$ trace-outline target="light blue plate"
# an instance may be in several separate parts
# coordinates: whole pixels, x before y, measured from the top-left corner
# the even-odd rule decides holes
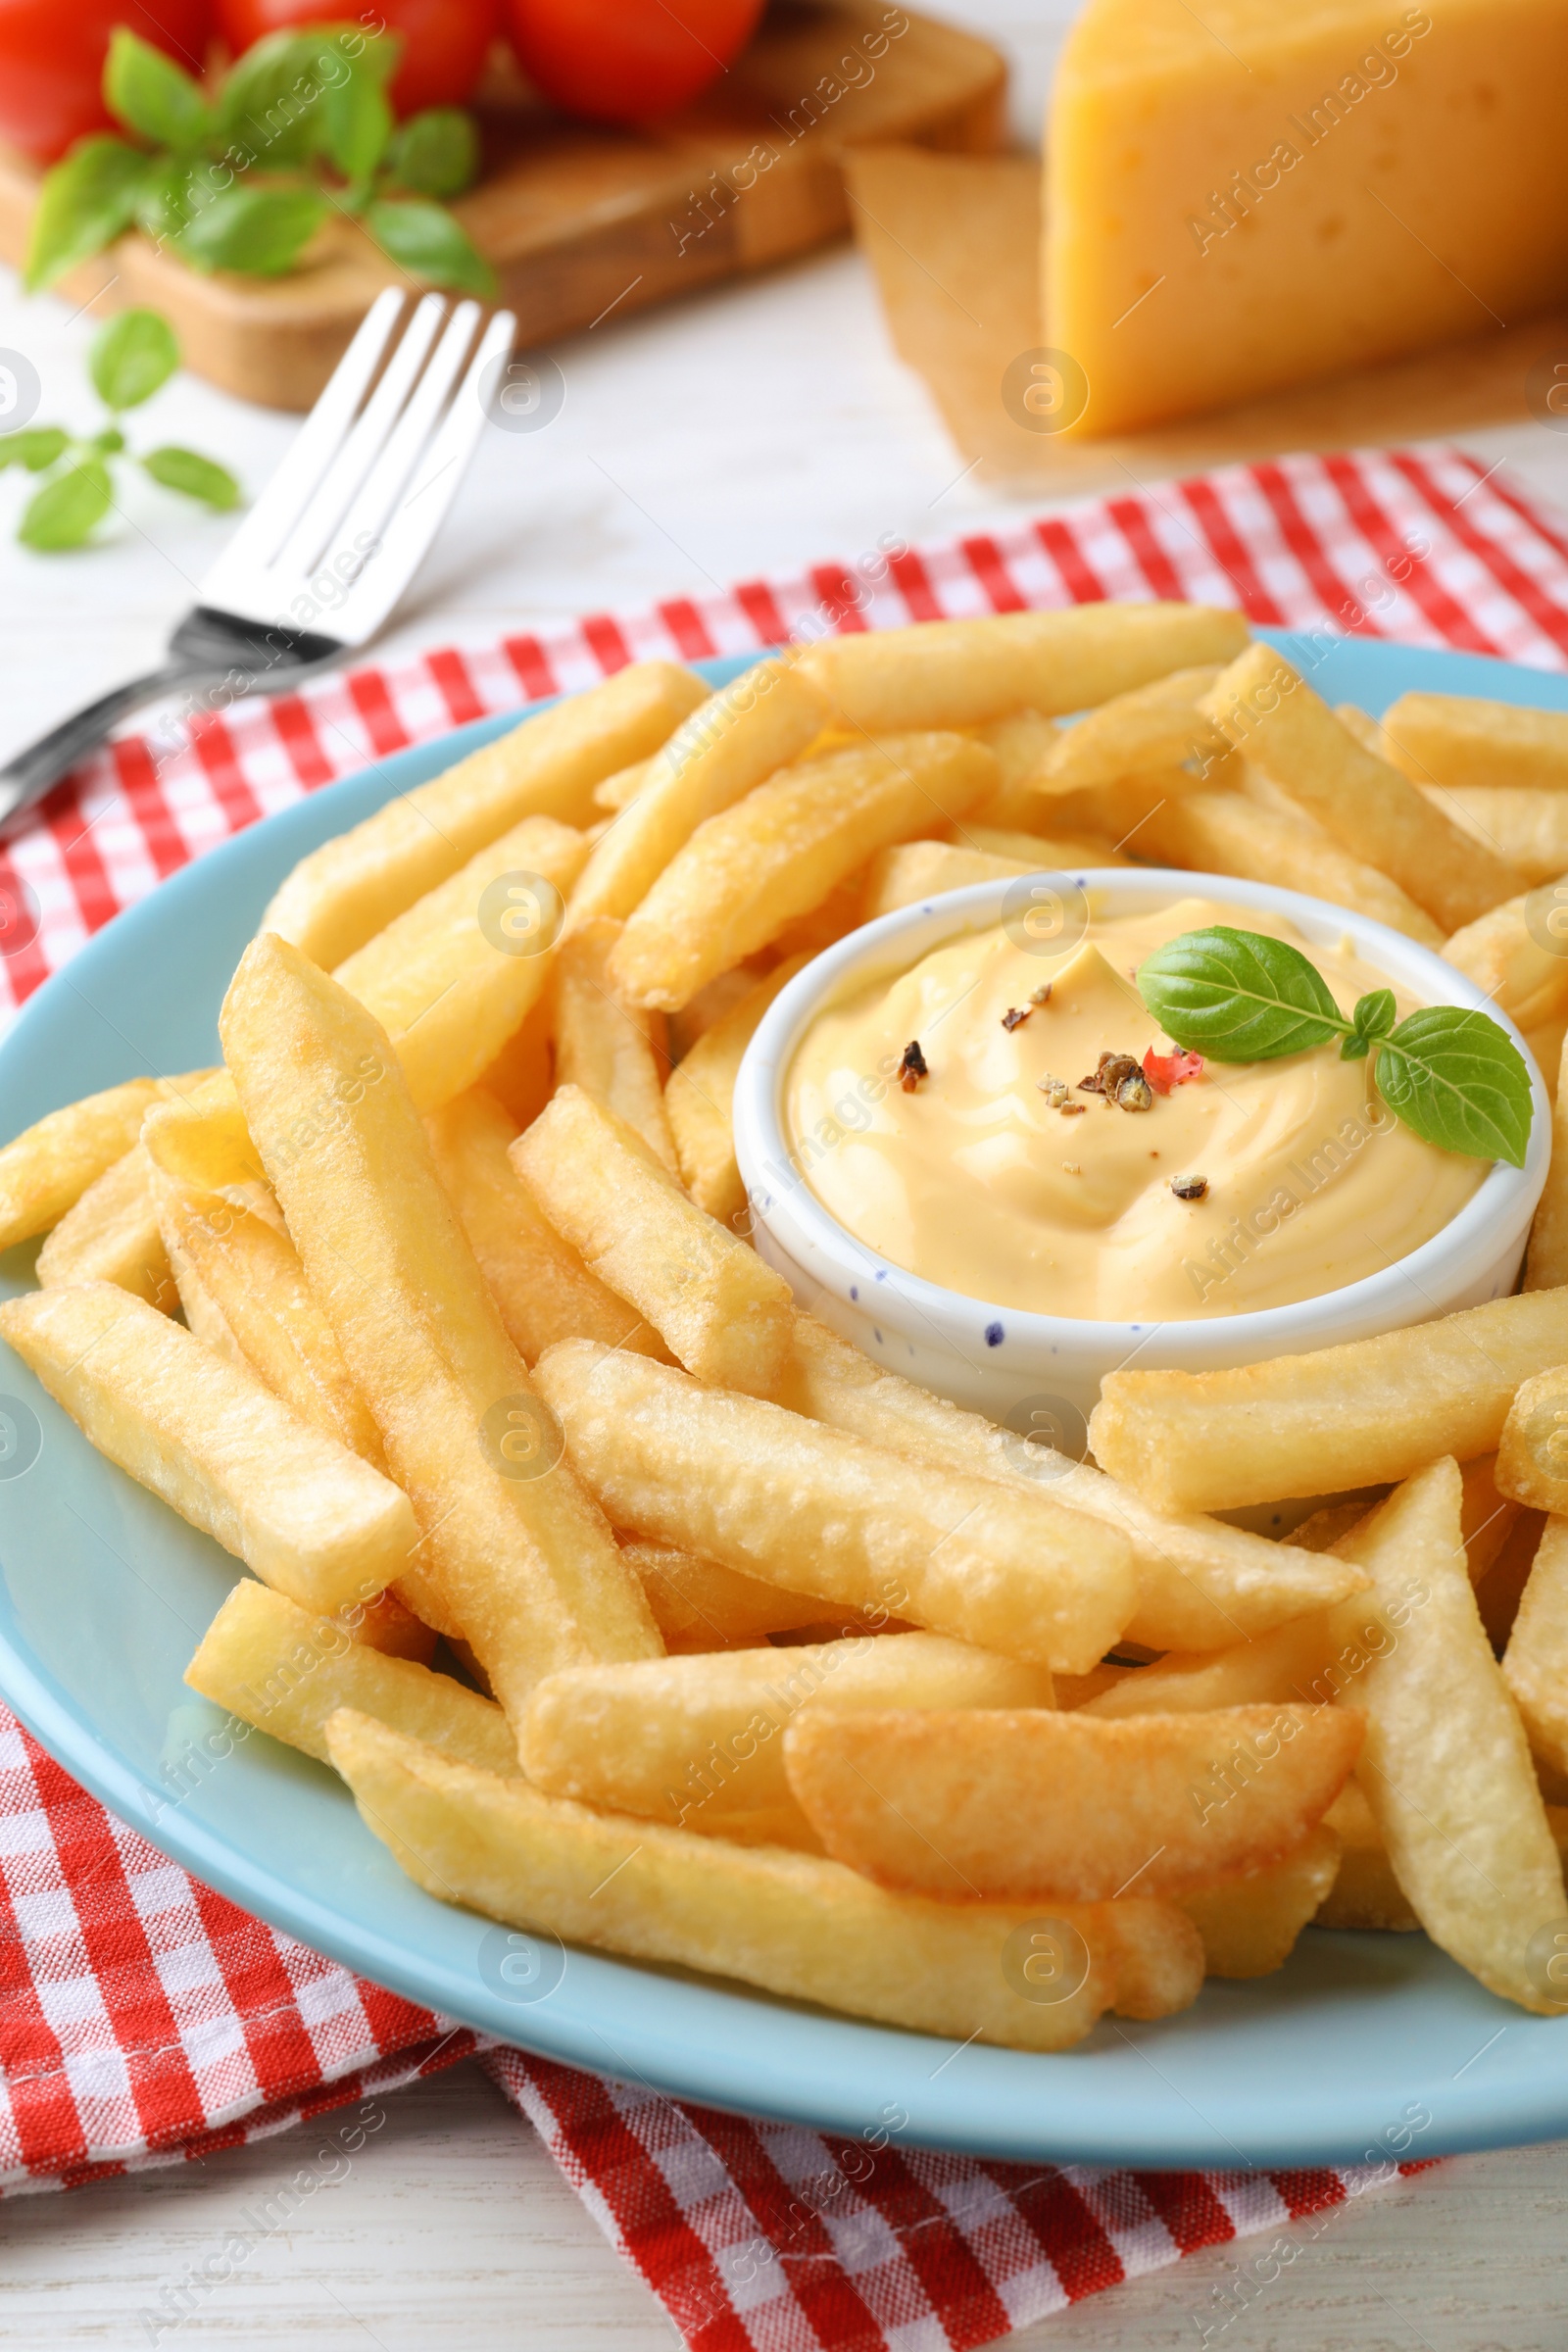
[[[569,1950],[564,1970],[477,1917],[431,1900],[402,1875],[331,1774],[257,1733],[231,1748],[220,1713],[184,1689],[181,1672],[236,1573],[236,1563],[101,1459],[10,1354],[0,1361],[1,1406],[24,1441],[0,1466],[0,1690],[59,1762],[164,1851],[250,1911],[395,1991],[541,2053],[678,2095],[855,2134],[904,2110],[910,2141],[1005,2157],[1170,2167],[1352,2163],[1550,2137],[1568,2132],[1568,2022],[1538,2020],[1493,1998],[1420,1936],[1307,1933],[1285,1971],[1252,1984],[1210,1984],[1190,2013],[1157,2026],[1107,2020],[1079,2050],[1056,2059],[963,2046],[861,2025],[724,1984]],[[237,958],[277,882],[303,854],[515,722],[482,722],[349,778],[248,831],[177,874],[99,935],[31,1001],[0,1051],[0,1135],[10,1135],[65,1102],[136,1073],[172,1072],[217,1060],[216,1013]],[[1568,707],[1568,680],[1463,658],[1357,642],[1336,645],[1310,671],[1323,694],[1378,710],[1409,687]],[[6,1297],[28,1284],[30,1250],[0,1260]],[[1299,662],[1318,649],[1280,637]],[[32,1415],[42,1446],[27,1463]],[[742,664],[707,664],[716,681]]]

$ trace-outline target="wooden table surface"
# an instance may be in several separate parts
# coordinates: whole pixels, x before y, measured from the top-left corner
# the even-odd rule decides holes
[[[966,480],[922,390],[892,356],[858,260],[840,249],[768,277],[596,330],[558,350],[568,396],[548,432],[488,437],[437,547],[380,650],[486,640],[589,609],[626,608],[833,556],[852,559],[891,531],[916,541],[1002,522],[1024,511]],[[475,2067],[466,2064],[387,2102],[387,2121],[341,2180],[160,2342],[166,2346],[403,2352],[451,2336],[469,2352],[667,2348],[674,2330],[637,2278],[620,2263],[530,2132]],[[1207,2342],[1231,2352],[1557,2352],[1568,2344],[1568,2144],[1461,2159],[1336,2215],[1226,2327],[1213,2295],[1266,2240],[1199,2257],[1050,2320],[1017,2341],[1056,2352],[1155,2352]],[[254,2148],[61,2196],[27,2196],[0,2205],[0,2344],[61,2352],[154,2342],[139,2314],[224,2239],[240,2211],[298,2161],[299,2137],[289,2134]],[[7,653],[0,759],[74,705],[153,661],[228,527],[149,487],[134,490],[105,546],[68,559],[26,558],[9,539],[24,484],[0,475],[0,600]],[[220,457],[258,489],[295,427],[181,378],[131,430],[144,442],[182,441]],[[24,352],[44,381],[38,420],[88,421],[79,363],[93,320],[0,287],[0,348]],[[1017,126],[1031,134],[1069,0],[941,0],[946,12],[1009,46],[1018,62]],[[1470,445],[1568,510],[1568,440],[1532,425],[1476,436]]]

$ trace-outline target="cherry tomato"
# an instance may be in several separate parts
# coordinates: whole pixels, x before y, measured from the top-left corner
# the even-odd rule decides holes
[[[508,35],[525,74],[545,97],[565,112],[608,122],[636,124],[686,105],[716,77],[752,37],[764,0],[505,0]]]
[[[491,45],[500,30],[501,0],[377,0],[374,8],[333,4],[333,0],[218,0],[219,26],[237,56],[269,32],[283,28],[351,21],[368,25],[376,21],[403,38],[402,56],[390,89],[394,110],[403,117],[430,107],[462,104],[477,82]]]
[[[114,127],[101,96],[102,72],[113,28],[122,24],[199,76],[205,62],[211,12],[207,0],[0,0],[0,136],[38,161],[53,162],[81,136]]]

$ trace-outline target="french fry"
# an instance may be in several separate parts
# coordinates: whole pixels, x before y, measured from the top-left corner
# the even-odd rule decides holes
[[[188,1329],[206,1346],[236,1362],[247,1362],[244,1351],[217,1301],[202,1281],[192,1260],[184,1253],[162,1206],[162,1188],[172,1183],[159,1172],[160,1225],[178,1299]]]
[[[1545,926],[1532,924],[1530,893],[1524,893],[1492,909],[1448,938],[1443,950],[1443,956],[1473,981],[1498,1008],[1527,1030],[1543,1026],[1568,1009],[1568,957],[1549,939],[1544,943],[1535,934]]]
[[[1467,1571],[1473,1588],[1479,1588],[1502,1552],[1521,1515],[1521,1504],[1503,1494],[1497,1483],[1497,1455],[1484,1455],[1461,1465],[1462,1488],[1461,1530],[1465,1546]]]
[[[1559,1055],[1554,1101],[1550,1158],[1546,1179],[1530,1232],[1523,1288],[1528,1292],[1555,1288],[1568,1281],[1568,1037]]]
[[[436,1169],[471,1247],[510,1339],[528,1365],[559,1339],[583,1336],[663,1358],[666,1350],[651,1324],[589,1271],[578,1251],[549,1222],[512,1166],[508,1151],[517,1132],[514,1120],[481,1089],[475,1088],[450,1102],[425,1121]]]
[[[621,921],[608,916],[590,916],[566,935],[554,957],[555,1080],[558,1087],[574,1086],[606,1105],[633,1128],[672,1176],[679,1172],[658,1053],[663,1042],[662,1016],[626,1004],[609,973],[610,958],[622,930]]]
[[[202,1295],[217,1308],[242,1358],[275,1396],[377,1469],[386,1470],[385,1454],[377,1427],[343,1359],[331,1328],[313,1298],[292,1241],[261,1218],[217,1195],[201,1194],[160,1173],[157,1198],[161,1229],[185,1298],[184,1275],[193,1272]]]
[[[880,849],[962,813],[996,782],[996,761],[984,746],[956,735],[906,734],[824,755],[780,772],[735,806],[702,823],[664,868],[627,922],[611,966],[630,1002],[678,1011],[705,984],[774,940],[795,916],[806,914]]]
[[[196,1072],[173,1080],[135,1078],[49,1113],[0,1150],[0,1250],[54,1228],[91,1187],[126,1155],[138,1142],[145,1112],[157,1102],[178,1096],[199,1084],[210,1073]]]
[[[1341,1867],[1341,1843],[1330,1828],[1321,1824],[1285,1859],[1271,1867],[1184,1895],[1181,1906],[1199,1928],[1203,1940],[1206,1975],[1248,1980],[1275,1972],[1290,1956],[1303,1928],[1312,1921],[1332,1892]]]
[[[215,1072],[180,1101],[155,1105],[144,1118],[140,1141],[157,1166],[172,1179],[202,1193],[222,1194],[255,1206],[270,1191],[260,1156],[246,1127],[231,1075],[225,1067]]]
[[[628,1541],[622,1544],[622,1556],[638,1575],[668,1653],[676,1656],[760,1646],[771,1635],[812,1625],[820,1621],[822,1603],[818,1595],[793,1593],[722,1566],[719,1562],[662,1544]],[[854,1612],[846,1612],[845,1632],[878,1630],[867,1624],[857,1624]]]
[[[1323,1826],[1340,1840],[1340,1868],[1334,1886],[1320,1906],[1314,1924],[1325,1929],[1420,1932],[1421,1924],[1396,1879],[1383,1838],[1364,1792],[1352,1778],[1326,1814]]]
[[[864,923],[910,905],[983,882],[1040,870],[1037,860],[995,855],[981,849],[934,841],[917,841],[883,850],[870,863],[860,912]],[[1061,862],[1042,844],[1042,862],[1055,864]]]
[[[228,1594],[184,1674],[186,1684],[239,1719],[323,1762],[329,1761],[323,1727],[336,1709],[350,1707],[454,1758],[504,1777],[518,1773],[515,1739],[502,1709],[448,1676],[355,1641],[330,1617],[313,1614],[278,1592],[243,1579]]]
[[[514,1924],[660,1963],[691,1967],[914,2031],[1048,2051],[1078,2042],[1107,2006],[1148,2018],[1189,2006],[1201,1983],[1201,1945],[1196,1927],[1169,1905],[1136,1901],[1061,1913],[1050,1937],[1032,1912],[1004,1906],[952,1905],[891,1895],[822,1857],[723,1843],[627,1817],[608,1816],[454,1762],[364,1716],[342,1711],[326,1727],[330,1758],[351,1787],[367,1826],[425,1890]],[[1064,1984],[1061,1999],[1038,1997],[1055,1979]]]
[[[475,1082],[512,1038],[543,992],[550,973],[550,951],[564,896],[589,855],[586,836],[549,817],[526,817],[408,909],[337,968],[334,976],[385,1028],[418,1108],[432,1110]]]
[[[1530,885],[1550,882],[1568,871],[1568,794],[1561,790],[1435,786],[1424,788],[1426,797],[1461,827],[1509,863]]]
[[[1534,1753],[1560,1773],[1568,1773],[1568,1521],[1556,1516],[1548,1518],[1521,1595],[1500,1669],[1516,1705]]]
[[[1313,1687],[1331,1655],[1332,1632],[1327,1611],[1319,1608],[1249,1641],[1216,1652],[1169,1652],[1152,1665],[1120,1674],[1107,1688],[1086,1698],[1078,1711],[1100,1719],[1120,1719],[1135,1715],[1215,1711],[1239,1706],[1310,1700],[1320,1695]]]
[[[839,1606],[882,1608],[930,1631],[1068,1673],[1087,1671],[1103,1654],[1132,1613],[1137,1593],[1130,1547],[1121,1533],[1046,1497],[947,1468],[929,1470],[754,1397],[716,1393],[675,1371],[579,1341],[548,1350],[537,1369],[538,1384],[563,1425],[571,1460],[616,1525]]]
[[[1544,1514],[1522,1508],[1497,1559],[1477,1591],[1477,1599],[1487,1637],[1494,1654],[1500,1656],[1505,1651],[1546,1522]]]
[[[659,1653],[661,1644],[644,1597],[598,1511],[555,1453],[556,1434],[506,1333],[436,1171],[426,1135],[381,1030],[352,997],[288,944],[266,935],[248,948],[225,1001],[220,1027],[248,1126],[275,1186],[312,1291],[379,1427],[393,1472],[411,1498],[422,1536],[419,1567],[477,1656],[497,1697],[514,1718],[538,1675],[572,1662]],[[408,1589],[419,1616],[439,1623]]]
[[[1128,1639],[1156,1649],[1220,1649],[1363,1589],[1358,1571],[1339,1560],[1324,1560],[1211,1519],[1167,1516],[1088,1462],[1076,1462],[1034,1439],[1002,1429],[880,1368],[815,1319],[797,1314],[790,1363],[774,1396],[788,1408],[930,1468],[949,1467],[1040,1494],[1117,1531],[1130,1544],[1139,1586],[1139,1606],[1123,1631]]]
[[[176,1292],[159,1225],[153,1164],[144,1146],[137,1144],[90,1186],[45,1239],[36,1260],[37,1281],[46,1288],[108,1282],[168,1313],[176,1304]]]
[[[844,876],[810,908],[785,923],[759,954],[759,958],[770,962],[804,956],[808,958],[821,953],[859,926],[869,859]]]
[[[1205,1373],[1121,1371],[1107,1376],[1089,1429],[1096,1461],[1164,1510],[1219,1510],[1297,1495],[1399,1480],[1445,1453],[1463,1461],[1496,1451],[1515,1392],[1542,1364],[1568,1359],[1568,1289],[1494,1300],[1403,1331],[1242,1368]]]
[[[1520,889],[1521,877],[1435,808],[1403,774],[1364,749],[1281,654],[1260,643],[1251,647],[1226,670],[1200,705],[1235,748],[1244,752],[1351,854],[1393,880],[1447,933],[1470,923]]]
[[[775,967],[776,950],[768,949],[748,963],[721,974],[704,988],[679,1012],[668,1017],[666,1031],[671,1058],[676,1064],[720,1020],[733,1010],[766,973]]]
[[[1414,692],[1403,695],[1386,711],[1382,724],[1394,758],[1417,782],[1466,788],[1568,789],[1568,713],[1514,706],[1480,698]]]
[[[1172,603],[1121,606],[1100,602],[1054,611],[924,623],[887,633],[857,633],[826,638],[807,649],[800,665],[848,724],[868,730],[979,726],[1026,709],[1048,716],[1088,709],[1187,665],[1232,661],[1249,641],[1248,625],[1239,612]]]
[[[647,760],[634,762],[612,775],[595,787],[592,798],[595,808],[612,814],[618,813],[643,790],[649,779],[653,761]]]
[[[1349,1710],[1286,1703],[1104,1721],[1078,1711],[803,1709],[783,1734],[789,1787],[829,1854],[889,1887],[950,1899],[1109,1901],[1136,1885],[1142,1894],[1172,1897],[1279,1863],[1310,1834],[1349,1775],[1361,1743],[1360,1725]]]
[[[1223,755],[1228,745],[1219,727],[1197,709],[1200,697],[1212,689],[1220,674],[1216,666],[1178,669],[1131,692],[1111,698],[1058,734],[1037,788],[1043,795],[1054,796],[1116,781],[1129,773]]]
[[[429,1666],[436,1646],[437,1630],[421,1620],[391,1587],[368,1601],[355,1603],[336,1613],[335,1622],[344,1627],[354,1642],[392,1658],[407,1659],[423,1666]]]
[[[828,723],[827,705],[799,669],[772,658],[757,664],[696,708],[650,764],[646,779],[599,844],[572,899],[570,926],[595,915],[628,918],[698,826],[726,809],[804,752]]]
[[[1522,1383],[1515,1396],[1504,1426],[1496,1457],[1496,1480],[1499,1492],[1520,1504],[1551,1514],[1568,1513],[1568,1365],[1561,1365],[1536,1375]]]
[[[333,969],[507,830],[532,814],[580,825],[592,820],[594,787],[608,776],[655,753],[709,691],[692,672],[668,662],[632,663],[591,690],[558,703],[427,783],[396,797],[374,815],[312,853],[289,875],[266,910],[261,929],[286,939],[324,969]]]
[[[293,1600],[328,1612],[381,1591],[398,1576],[419,1537],[408,1500],[388,1480],[282,1403],[251,1371],[208,1350],[193,1336],[135,1297],[108,1283],[27,1294],[0,1306],[0,1332],[101,1452]]]
[[[1049,1708],[1054,1703],[1050,1671],[991,1655],[925,1633],[908,1633],[880,1639],[864,1637],[780,1650],[764,1648],[575,1670],[548,1677],[536,1688],[518,1731],[518,1751],[528,1780],[543,1792],[722,1836],[720,1818],[734,1812],[795,1808],[784,1765],[782,1734],[803,1708],[856,1709]]]
[[[1539,1790],[1524,1729],[1487,1640],[1462,1561],[1459,1474],[1453,1461],[1444,1459],[1411,1477],[1348,1544],[1374,1580],[1376,1605],[1391,1637],[1355,1680],[1354,1703],[1365,1719],[1365,1747],[1356,1772],[1401,1888],[1433,1940],[1493,1991],[1540,2014],[1558,2007],[1539,1957],[1540,1934],[1560,1924],[1564,1907],[1563,1872]]]
[[[1426,946],[1441,948],[1445,934],[1420,906],[1385,874],[1340,846],[1327,832],[1299,811],[1271,808],[1240,793],[1198,792],[1173,797],[1151,815],[1136,837],[1140,851],[1187,867],[1271,883],[1289,872],[1294,888],[1380,921]]]
[[[543,997],[477,1082],[480,1089],[502,1104],[513,1120],[514,1132],[528,1126],[546,1104],[554,1086],[553,1050],[551,1035],[551,1005]]]
[[[999,789],[974,810],[977,819],[997,827],[1033,830],[1044,811],[1039,782],[1059,734],[1057,723],[1035,710],[1016,710],[974,731],[997,758],[1000,774]]]
[[[1124,867],[1131,862],[1106,840],[1087,833],[1070,837],[1005,830],[966,817],[947,828],[956,845],[1021,864],[1031,872],[1061,866],[1070,869],[1101,866]]]
[[[603,1104],[572,1086],[560,1088],[540,1118],[510,1148],[512,1163],[541,1209],[597,1277],[645,1316],[678,1360],[703,1381],[761,1396],[777,1383],[790,1346],[794,1311],[789,1286],[754,1250],[689,1200],[637,1135]]]
[[[732,1113],[733,1089],[744,1054],[765,1011],[806,963],[806,956],[792,956],[756,984],[693,1045],[671,1073],[663,1099],[675,1144],[681,1180],[696,1204],[722,1224],[731,1226],[745,1208],[745,1192],[735,1155]]]

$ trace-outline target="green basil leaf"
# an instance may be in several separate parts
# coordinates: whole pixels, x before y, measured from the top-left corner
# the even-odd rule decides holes
[[[197,81],[163,52],[120,24],[112,35],[103,77],[103,95],[110,112],[124,125],[160,148],[184,148],[197,144],[208,124],[208,110]]]
[[[228,511],[239,503],[241,494],[237,480],[222,466],[197,453],[175,446],[164,446],[145,455],[140,462],[149,475],[164,486],[202,501],[218,511]]]
[[[113,243],[131,224],[148,161],[142,152],[114,137],[98,136],[78,142],[68,157],[45,175],[34,212],[24,279],[29,292],[49,285],[70,270]]]
[[[312,190],[235,186],[220,195],[191,220],[180,240],[180,249],[196,268],[209,271],[223,269],[250,275],[272,276],[286,273],[326,216],[326,200]]]
[[[63,428],[31,428],[0,438],[0,468],[19,463],[29,472],[39,472],[56,463],[68,447],[70,436]]]
[[[167,380],[179,365],[179,346],[172,328],[161,315],[145,308],[126,311],[108,321],[95,337],[88,358],[89,375],[105,406],[117,414],[142,404]]]
[[[170,156],[150,159],[135,197],[135,219],[138,225],[154,243],[177,238],[191,217],[194,169],[187,159]]]
[[[476,178],[479,163],[479,143],[474,120],[461,107],[439,107],[416,114],[398,129],[386,157],[389,179],[401,188],[442,200],[462,194]]]
[[[24,544],[40,552],[62,552],[81,545],[112,504],[109,468],[95,456],[74,466],[45,484],[34,496],[24,511],[17,536]]]
[[[413,273],[436,285],[487,298],[497,292],[494,270],[474,247],[457,220],[441,206],[420,198],[404,201],[377,200],[366,208],[365,222],[369,234],[391,258]]]
[[[1442,1149],[1523,1167],[1531,1131],[1533,1108],[1530,1075],[1523,1057],[1499,1025],[1479,1011],[1440,1005],[1415,1012],[1379,1042],[1375,1075],[1378,1088],[1389,1107],[1420,1137]]]
[[[1277,1058],[1325,1044],[1349,1029],[1320,972],[1303,954],[1280,940],[1219,926],[1179,936],[1145,960],[1136,977],[1144,1002],[1176,1045],[1221,1062],[1249,1062]]]
[[[243,171],[259,165],[268,170],[303,163],[316,151],[320,135],[319,100],[324,87],[317,65],[323,45],[320,34],[284,30],[266,35],[239,59],[223,84],[216,109],[216,133],[229,150],[229,160]]]
[[[1351,1032],[1344,1039],[1340,1056],[1348,1061],[1365,1059],[1373,1042],[1387,1034],[1393,1027],[1396,1018],[1396,1003],[1393,990],[1384,989],[1364,995],[1353,1008]]]
[[[342,60],[347,70],[341,83],[323,88],[321,100],[321,148],[330,162],[347,180],[368,179],[381,160],[393,132],[393,115],[380,79],[362,60],[355,64]]]

